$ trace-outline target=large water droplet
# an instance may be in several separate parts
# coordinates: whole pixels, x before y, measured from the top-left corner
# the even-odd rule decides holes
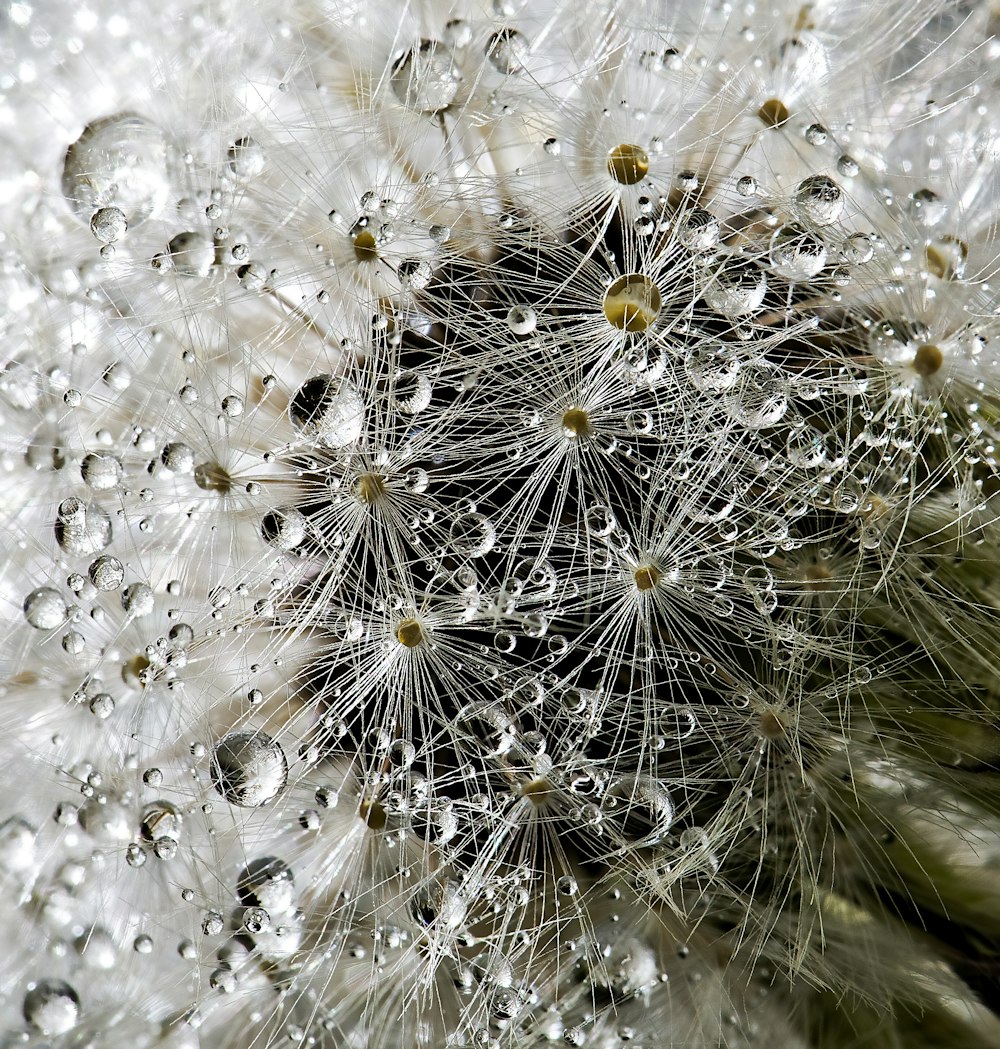
[[[216,789],[230,803],[245,807],[257,807],[268,803],[278,796],[287,785],[288,767],[286,758],[279,743],[263,732],[238,731],[229,734],[215,744],[211,765],[211,778]]]
[[[169,201],[168,146],[162,130],[138,114],[124,112],[90,123],[67,151],[62,173],[62,191],[72,209],[82,221],[89,224],[94,213],[103,208],[118,208],[132,228],[161,210]]]
[[[340,448],[356,442],[361,435],[364,422],[364,403],[358,391],[345,380],[339,380],[328,374],[321,374],[306,380],[293,396],[289,406],[289,414],[292,424],[305,436],[314,438],[327,447]]]
[[[454,102],[463,78],[446,46],[438,41],[425,39],[398,58],[392,68],[390,82],[394,95],[403,105],[422,113],[434,114],[444,110]]]

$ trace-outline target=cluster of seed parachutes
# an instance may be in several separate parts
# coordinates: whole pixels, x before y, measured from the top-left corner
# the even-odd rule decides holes
[[[0,877],[19,888],[0,920],[25,932],[13,963],[25,1036],[196,1046],[205,1033],[228,1044],[480,1046],[585,1045],[713,1045],[808,1044],[817,986],[916,1008],[908,927],[937,912],[910,823],[922,789],[941,780],[957,812],[989,810],[974,775],[993,753],[994,518],[996,394],[990,386],[994,301],[956,208],[921,184],[901,196],[865,158],[872,143],[819,123],[804,104],[766,92],[748,102],[743,150],[665,149],[631,117],[540,139],[475,209],[462,176],[420,170],[424,135],[441,135],[445,169],[467,138],[473,86],[494,79],[489,111],[502,114],[531,69],[531,36],[505,21],[450,19],[440,34],[395,51],[371,102],[397,121],[403,183],[303,164],[289,142],[237,127],[213,155],[186,158],[156,121],[127,109],[94,118],[65,152],[60,190],[91,256],[80,267],[7,261],[3,281],[28,318],[0,375],[11,496],[1,514],[19,549],[2,579],[10,613],[7,755],[31,754],[40,778],[0,823]],[[931,996],[983,990],[971,911],[940,936],[951,968],[921,973]],[[622,44],[621,82],[659,82],[698,67],[691,51]],[[805,30],[776,49],[775,83],[817,43]],[[796,177],[765,182],[759,156],[774,148],[795,157]],[[793,979],[794,1023],[769,987],[777,971]],[[574,163],[573,192],[555,208],[544,188]],[[157,964],[123,973],[124,943]]]

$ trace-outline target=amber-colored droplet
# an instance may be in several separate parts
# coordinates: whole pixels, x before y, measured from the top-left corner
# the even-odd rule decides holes
[[[785,124],[790,119],[790,113],[786,105],[780,99],[772,98],[764,102],[757,111],[758,118],[768,127],[777,128]]]
[[[634,332],[644,331],[652,325],[659,314],[662,303],[660,292],[654,283],[647,277],[641,274],[627,274],[616,279],[608,289],[604,297],[603,308],[606,318],[612,326],[625,331]]]
[[[398,641],[407,648],[415,648],[423,641],[424,637],[423,631],[419,622],[416,619],[408,618],[401,621],[396,630],[396,636]]]
[[[648,591],[656,587],[661,577],[661,572],[654,565],[644,565],[635,569],[634,574],[635,582],[639,591]]]
[[[940,370],[944,362],[944,356],[942,351],[936,344],[921,344],[915,354],[912,365],[917,374],[923,377],[932,376]]]
[[[359,476],[355,487],[355,491],[358,499],[367,505],[371,505],[384,495],[386,491],[385,478],[380,475],[372,473],[364,473]]]
[[[575,407],[564,412],[562,419],[562,426],[564,434],[569,437],[581,438],[591,436],[592,428],[588,413],[583,408]]]
[[[611,176],[618,183],[624,185],[633,185],[641,181],[647,174],[649,170],[649,156],[640,146],[632,144],[621,144],[610,150],[608,158],[608,169]]]

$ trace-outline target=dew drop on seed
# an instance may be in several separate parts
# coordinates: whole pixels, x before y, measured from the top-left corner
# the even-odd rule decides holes
[[[306,537],[306,519],[300,511],[292,507],[278,507],[266,513],[262,519],[260,531],[262,537],[267,544],[279,550],[289,551],[300,545]]]
[[[826,128],[819,124],[814,123],[807,127],[804,134],[806,140],[810,145],[817,146],[823,145],[827,140],[828,134]]]
[[[616,517],[609,506],[602,504],[594,504],[585,511],[584,518],[584,525],[589,534],[598,538],[608,537],[617,527]]]
[[[105,245],[110,245],[116,242],[126,233],[128,226],[125,214],[117,207],[110,206],[101,208],[94,212],[90,219],[90,228],[93,235],[98,242]]]
[[[176,840],[180,840],[183,823],[183,816],[180,810],[169,801],[157,800],[145,806],[142,812],[140,822],[140,835],[143,841],[151,844],[166,836]]]
[[[63,164],[62,191],[71,208],[81,220],[89,224],[94,213],[103,208],[117,208],[132,228],[164,207],[169,199],[171,191],[168,175],[168,146],[162,130],[141,116],[126,111],[90,123],[68,150]]]
[[[813,175],[800,182],[795,193],[795,200],[805,217],[816,225],[824,226],[836,221],[843,212],[845,203],[842,191],[834,180],[824,175]]]
[[[125,612],[134,617],[142,617],[150,614],[154,611],[155,600],[154,593],[151,587],[145,583],[135,583],[125,588],[122,593],[121,600],[122,606]]]
[[[765,272],[749,260],[733,258],[727,260],[722,267],[713,273],[711,281],[704,290],[705,301],[712,310],[726,317],[739,317],[752,313],[760,308],[767,290],[767,280]]]
[[[460,555],[474,558],[483,556],[491,551],[496,541],[496,533],[493,523],[483,514],[471,512],[460,515],[453,521],[449,530],[449,538],[453,550]]]
[[[305,436],[314,438],[327,447],[338,448],[354,443],[361,436],[364,420],[364,404],[358,391],[345,380],[339,380],[328,374],[320,374],[307,380],[294,394],[289,405],[289,417],[294,427]]]
[[[424,372],[406,369],[399,372],[394,379],[392,393],[392,405],[398,411],[408,415],[412,415],[425,410],[430,404],[433,390],[431,380]]]
[[[506,318],[507,325],[512,334],[519,336],[526,336],[535,331],[537,324],[537,316],[535,311],[531,306],[519,305],[514,305],[508,311]]]
[[[292,870],[285,862],[275,856],[264,856],[251,861],[240,871],[237,881],[237,894],[242,906],[263,908],[272,916],[279,917],[292,912],[295,907],[296,897]]]
[[[279,743],[263,732],[240,731],[231,733],[215,744],[211,764],[211,778],[216,789],[230,803],[244,807],[256,807],[267,804],[279,795],[287,785],[288,769],[287,760]]]
[[[655,322],[661,309],[662,301],[659,289],[649,278],[642,274],[635,273],[624,275],[618,278],[608,287],[603,300],[603,311],[606,318],[611,325],[621,330],[632,332],[644,331]]]
[[[827,258],[827,252],[823,240],[816,234],[792,225],[786,225],[778,228],[772,236],[769,247],[769,257],[772,269],[779,275],[791,281],[800,281],[812,279],[823,269]]]
[[[679,238],[682,244],[691,251],[700,252],[710,251],[718,245],[721,231],[717,218],[710,212],[701,208],[695,208],[689,211],[679,228]]]
[[[236,178],[242,180],[249,180],[261,174],[265,167],[266,159],[264,149],[257,141],[250,137],[245,136],[234,141],[227,151],[227,166],[230,173]]]
[[[60,593],[55,589],[48,587],[41,587],[28,594],[23,603],[23,610],[26,620],[32,627],[42,630],[53,630],[64,622],[68,614],[68,609]]]
[[[416,257],[409,257],[400,261],[397,268],[397,274],[402,286],[412,292],[424,289],[431,281],[433,274],[433,270],[429,261]]]
[[[59,505],[54,529],[57,542],[62,550],[72,556],[91,556],[103,550],[112,542],[112,524],[110,516],[97,504],[87,504],[73,496],[62,501]]]
[[[58,980],[41,980],[25,996],[23,1003],[23,1018],[35,1030],[47,1037],[63,1035],[75,1027],[79,1018],[80,1001],[76,992],[68,983]]]
[[[516,75],[524,73],[529,52],[529,44],[527,38],[517,30],[510,27],[504,27],[491,35],[486,46],[486,56],[495,69],[505,75]]]
[[[399,57],[393,65],[390,77],[390,84],[394,95],[401,104],[420,113],[435,114],[447,109],[455,100],[462,81],[462,76],[449,50],[442,42],[425,39]]]
[[[19,816],[12,816],[0,823],[0,872],[18,874],[30,871],[34,865],[36,856],[35,843],[36,831],[28,821]]]
[[[172,442],[165,445],[161,453],[161,462],[165,468],[178,475],[186,475],[193,472],[195,463],[195,454],[193,449],[188,445],[182,442]]]
[[[870,261],[874,256],[874,248],[871,238],[865,233],[854,233],[845,239],[842,250],[845,261],[856,264],[864,264]]]
[[[167,244],[167,250],[174,272],[182,276],[201,277],[208,276],[215,261],[215,244],[206,234],[193,231],[186,231],[173,236]]]
[[[81,474],[83,481],[94,491],[106,491],[117,487],[123,476],[123,470],[121,462],[115,456],[108,454],[88,453],[81,462]]]
[[[740,177],[737,181],[736,186],[737,191],[741,196],[749,198],[756,195],[758,191],[758,185],[756,179],[748,175]]]
[[[111,592],[117,590],[123,583],[125,572],[124,566],[120,560],[110,555],[102,555],[93,561],[89,567],[88,572],[91,583],[99,590],[105,592]]]

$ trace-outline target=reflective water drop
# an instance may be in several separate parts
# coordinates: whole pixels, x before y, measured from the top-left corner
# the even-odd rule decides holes
[[[240,872],[237,882],[237,894],[243,906],[264,908],[271,916],[280,917],[293,912],[297,903],[292,870],[284,861],[273,856],[265,856],[250,861]]]
[[[68,983],[58,980],[41,980],[25,996],[23,1003],[23,1017],[30,1026],[43,1035],[49,1037],[63,1035],[75,1027],[79,1018],[80,1001],[76,992]]]
[[[735,420],[748,428],[760,428],[776,424],[783,418],[788,406],[788,385],[778,369],[762,364],[752,364],[741,369],[738,384],[727,396],[726,405]]]
[[[698,252],[710,251],[718,245],[721,231],[718,219],[710,212],[701,208],[694,208],[689,212],[679,228],[679,238],[682,244],[690,250]]]
[[[446,109],[454,102],[463,78],[447,47],[439,41],[425,39],[397,59],[390,74],[390,84],[394,94],[401,104],[422,113],[433,114]]]
[[[23,603],[23,610],[26,620],[31,626],[41,630],[51,630],[61,625],[65,620],[68,614],[67,606],[58,590],[47,587],[41,587],[28,594]]]
[[[845,239],[842,250],[845,260],[855,264],[863,264],[869,262],[874,256],[874,248],[871,238],[863,233],[855,233]]]
[[[95,212],[103,208],[118,208],[132,228],[167,205],[170,195],[168,172],[168,146],[163,132],[155,125],[139,115],[125,112],[113,115],[89,124],[68,150],[63,164],[62,191],[72,209],[81,220],[89,224]]]
[[[601,802],[606,818],[613,819],[619,833],[630,839],[642,839],[643,844],[652,845],[659,843],[669,831],[674,821],[675,809],[670,793],[664,784],[652,777],[641,775],[627,775],[617,779],[610,784]]]
[[[739,194],[744,197],[751,197],[757,194],[758,190],[758,185],[756,179],[748,175],[740,177],[737,181],[736,189]]]
[[[112,539],[112,525],[110,516],[97,504],[87,504],[75,497],[69,497],[59,504],[54,530],[57,542],[63,551],[72,556],[88,556],[98,553],[109,545]]]
[[[345,380],[339,380],[328,374],[320,374],[307,380],[294,394],[289,405],[289,416],[296,429],[306,436],[314,438],[327,447],[340,448],[356,442],[361,435],[364,423],[364,403],[358,391]]]
[[[263,540],[269,545],[280,550],[289,551],[300,545],[306,537],[306,519],[300,511],[293,507],[280,507],[268,511],[262,519],[260,530]]]
[[[178,234],[171,238],[167,245],[168,254],[175,272],[183,276],[204,277],[210,273],[215,261],[215,244],[206,234],[193,231],[187,231]]]
[[[103,555],[91,563],[88,570],[89,577],[94,586],[101,591],[110,592],[118,589],[123,582],[125,573],[124,566],[121,561],[111,555]]]
[[[813,175],[800,182],[795,193],[795,199],[803,214],[816,225],[827,225],[837,220],[843,212],[845,202],[842,191],[835,181],[824,175]]]
[[[424,372],[413,370],[402,370],[396,376],[393,384],[392,399],[393,406],[399,411],[408,414],[415,414],[426,409],[431,402],[433,389],[430,378]]]
[[[140,821],[140,835],[143,841],[151,844],[164,837],[169,837],[176,841],[180,839],[183,825],[183,816],[180,810],[170,802],[161,799],[150,803],[143,808]]]
[[[650,164],[648,153],[641,147],[635,144],[623,143],[610,150],[607,163],[609,173],[616,182],[623,185],[635,185],[644,179],[648,173]]]
[[[509,329],[514,335],[523,336],[531,334],[537,327],[537,316],[535,311],[531,306],[521,305],[515,305],[510,308],[506,317],[506,322]]]
[[[88,453],[81,462],[81,475],[84,481],[93,491],[105,491],[113,489],[121,482],[123,475],[123,468],[119,458],[109,454]]]
[[[527,38],[515,28],[505,27],[490,35],[486,47],[486,56],[495,69],[505,75],[517,75],[524,72],[530,49]]]
[[[155,606],[155,598],[153,590],[148,584],[139,582],[130,585],[122,591],[121,601],[124,611],[134,618],[142,617],[152,613]]]
[[[229,734],[214,745],[211,766],[211,776],[213,784],[221,795],[230,803],[245,807],[258,807],[271,801],[283,791],[287,783],[288,769],[287,760],[279,743],[263,732],[238,731]]]
[[[19,816],[13,816],[0,823],[0,872],[19,874],[32,870],[36,857],[35,846],[36,831],[28,821]]]
[[[587,509],[584,516],[584,524],[588,533],[599,538],[603,538],[611,534],[618,525],[615,516],[610,507],[603,504],[594,504]]]
[[[248,180],[261,174],[265,166],[266,158],[263,148],[257,141],[250,137],[245,136],[236,140],[229,148],[227,155],[227,165],[230,172],[237,178],[243,180]]]
[[[118,207],[104,207],[95,211],[90,219],[90,228],[93,235],[100,243],[107,245],[117,242],[126,232],[128,227],[125,215]]]
[[[826,263],[827,253],[823,240],[815,233],[790,225],[785,225],[776,230],[771,239],[769,249],[769,257],[773,271],[791,281],[808,280],[816,276]]]
[[[449,529],[449,538],[454,549],[459,554],[473,558],[483,556],[493,548],[496,538],[496,532],[492,523],[485,515],[478,513],[465,513],[456,518]]]
[[[642,274],[635,273],[622,276],[613,281],[605,293],[602,305],[605,317],[612,326],[628,332],[638,332],[646,330],[655,322],[661,309],[662,301],[659,289],[649,278]]]
[[[761,305],[767,290],[767,280],[765,272],[750,261],[732,257],[722,267],[713,273],[711,282],[705,288],[704,295],[707,305],[716,312],[728,317],[744,316],[757,310]]]
[[[691,351],[685,358],[685,371],[695,388],[703,392],[723,392],[732,388],[738,380],[740,368],[740,361],[723,347],[700,346]]]

